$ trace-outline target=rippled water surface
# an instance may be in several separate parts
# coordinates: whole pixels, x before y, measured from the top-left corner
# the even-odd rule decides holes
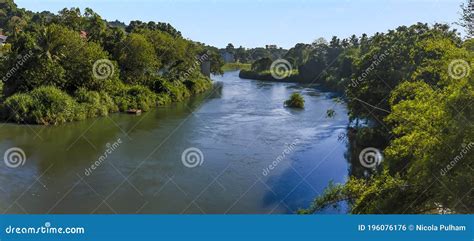
[[[214,90],[183,103],[161,108],[138,116],[117,114],[102,118],[73,123],[57,127],[27,126],[2,124],[0,128],[0,154],[13,147],[20,147],[26,154],[25,164],[17,168],[10,168],[0,161],[0,212],[5,213],[290,213],[308,206],[313,198],[319,194],[330,181],[342,182],[347,178],[349,165],[344,157],[347,147],[343,142],[338,141],[338,136],[345,132],[348,121],[346,106],[334,100],[331,93],[319,91],[316,87],[289,83],[264,82],[240,79],[237,72],[230,72],[214,78],[215,86]],[[302,92],[306,101],[306,107],[303,111],[283,108],[283,101],[294,91]],[[202,153],[202,164],[194,168],[186,167],[182,161],[182,153],[189,148],[198,148]],[[337,112],[335,118],[326,118],[326,111],[331,108]],[[99,163],[94,170],[84,171],[95,162]],[[187,166],[194,165],[192,155]],[[344,212],[344,210],[328,210],[326,212]]]

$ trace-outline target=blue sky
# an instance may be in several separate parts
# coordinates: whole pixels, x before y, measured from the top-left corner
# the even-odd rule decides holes
[[[460,10],[459,5],[466,0],[286,0],[66,0],[15,0],[20,7],[36,11],[46,10],[56,12],[65,7],[90,7],[108,20],[119,20],[127,23],[132,20],[168,22],[182,32],[185,37],[219,47],[224,47],[231,41],[235,46],[254,47],[269,44],[275,44],[282,47],[289,48],[300,42],[309,43],[320,37],[328,39],[334,35],[341,37],[348,37],[353,34],[359,35],[363,33],[372,34],[376,32],[383,32],[401,25],[409,25],[419,22],[433,23],[438,22],[451,24],[458,19]]]

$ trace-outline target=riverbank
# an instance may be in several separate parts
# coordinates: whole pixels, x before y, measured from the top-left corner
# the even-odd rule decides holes
[[[275,78],[270,71],[266,71],[258,72],[250,70],[241,70],[239,73],[239,77],[245,79],[249,79],[266,81],[283,82],[294,82],[303,83],[299,77],[298,72],[293,72],[286,77],[280,78]]]
[[[222,66],[223,73],[224,72],[228,72],[240,70],[250,70],[251,66],[251,64],[245,63],[227,63]]]
[[[55,125],[98,117],[118,112],[129,112],[134,113],[150,110],[158,106],[180,101],[210,88],[211,82],[208,76],[222,73],[221,68],[223,64],[218,49],[183,37],[179,31],[169,24],[164,23],[133,21],[123,29],[112,26],[91,9],[87,9],[83,15],[78,8],[65,9],[57,14],[49,13],[47,17],[50,21],[42,21],[44,14],[27,11],[22,13],[15,4],[10,4],[3,15],[26,20],[23,25],[14,34],[10,32],[7,41],[9,47],[0,60],[0,74],[2,78],[0,102],[0,120],[22,124]],[[6,26],[7,21],[0,21],[0,29],[11,29]],[[69,14],[74,17],[74,21],[68,19]]]
[[[345,88],[343,82],[338,82],[330,81],[322,79],[314,78],[308,78],[298,73],[297,71],[284,78],[278,79],[273,76],[270,71],[257,72],[250,70],[241,70],[239,73],[239,77],[243,79],[255,80],[266,81],[278,82],[289,83],[312,84],[319,84],[323,90],[333,92],[341,96],[345,96]]]
[[[85,89],[78,90],[74,95],[70,95],[52,86],[43,86],[26,93],[19,93],[7,98],[4,102],[0,102],[0,119],[4,122],[11,122],[19,124],[52,125],[59,125],[64,123],[106,116],[112,113],[129,113],[133,110],[141,112],[146,112],[159,106],[163,106],[175,102],[180,102],[194,95],[204,92],[212,87],[212,81],[208,78],[203,76],[187,82],[174,84],[170,83],[164,84],[163,88],[158,91],[154,91],[148,87],[143,85],[128,85],[120,84],[112,90],[104,91],[89,91]]]

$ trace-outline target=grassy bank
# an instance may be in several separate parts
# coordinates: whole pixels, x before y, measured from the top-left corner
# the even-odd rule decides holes
[[[6,99],[4,103],[0,105],[0,116],[3,121],[8,121],[23,124],[56,125],[74,121],[78,121],[96,117],[105,116],[111,113],[126,112],[131,109],[138,109],[146,112],[154,108],[174,102],[182,101],[191,96],[208,90],[212,86],[212,82],[207,78],[202,77],[193,81],[193,84],[169,85],[164,92],[155,92],[146,86],[140,85],[118,85],[117,88],[111,91],[90,91],[86,89],[80,89],[75,94],[71,95],[53,86],[42,86],[26,93],[17,93]]]
[[[224,72],[240,70],[250,70],[251,66],[251,64],[243,63],[227,63],[223,65],[222,69]]]
[[[258,72],[250,70],[241,70],[239,74],[239,77],[245,79],[251,79],[267,81],[288,82],[299,82],[298,74],[298,70],[292,70],[290,74],[289,72],[287,75],[289,76],[279,79],[275,78],[270,71],[264,71]]]

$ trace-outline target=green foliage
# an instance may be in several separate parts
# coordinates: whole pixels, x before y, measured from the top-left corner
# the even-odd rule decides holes
[[[288,50],[281,48],[268,47],[264,48],[260,47],[247,49],[241,46],[237,48],[232,44],[230,42],[225,49],[219,49],[220,54],[229,53],[227,54],[232,54],[236,63],[243,63],[250,64],[263,58],[278,59],[284,57]]]
[[[5,102],[3,106],[2,112],[2,117],[5,119],[10,120],[17,123],[32,123],[34,120],[26,118],[32,118],[29,116],[33,108],[34,102],[33,98],[28,94],[17,94],[8,98]]]
[[[6,98],[4,105],[0,105],[3,119],[21,123],[46,124],[59,124],[69,121],[107,115],[112,112],[134,109],[149,110],[157,105],[183,100],[193,94],[199,93],[211,87],[211,81],[199,73],[203,55],[206,61],[211,61],[211,73],[221,74],[222,61],[217,48],[212,47],[183,38],[181,33],[168,24],[151,22],[145,23],[134,21],[127,27],[123,24],[115,22],[112,27],[96,13],[87,7],[83,14],[79,8],[63,9],[56,15],[49,12],[33,13],[18,9],[11,0],[0,4],[0,28],[8,29],[8,43],[1,50],[6,57],[1,59],[0,74],[5,77],[6,82],[0,86],[0,101]],[[61,102],[65,109],[58,108]],[[125,27],[129,34],[124,31]]]
[[[263,58],[254,62],[251,66],[251,70],[255,72],[258,72],[269,71],[272,63],[273,63],[272,59],[268,58]]]
[[[158,71],[159,65],[154,47],[147,39],[144,35],[134,33],[129,35],[121,44],[121,46],[118,59],[123,78],[126,83],[133,84],[144,84],[150,81]]]
[[[79,89],[75,95],[76,100],[79,104],[78,114],[77,112],[78,119],[82,119],[95,117],[102,116],[106,116],[110,113],[116,112],[118,111],[118,107],[113,100],[108,94],[104,92],[88,91],[85,89]]]
[[[333,118],[336,114],[335,110],[331,109],[328,109],[326,113],[327,118]]]
[[[343,185],[338,184],[336,185],[331,183],[325,190],[322,195],[316,198],[310,208],[303,210],[299,210],[298,213],[303,214],[310,214],[331,206],[337,206],[344,202],[349,202],[351,209],[351,213],[356,214],[362,214],[369,213],[373,214],[402,213],[409,210],[405,210],[405,203],[413,203],[417,197],[417,193],[409,193],[405,191],[409,185],[398,177],[393,177],[386,172],[383,173],[375,175],[368,179],[360,179],[351,177],[347,183]],[[399,201],[399,203],[393,203],[394,199]]]
[[[474,119],[474,76],[471,71],[474,67],[474,54],[470,40],[461,43],[458,37],[444,25],[435,25],[432,29],[422,23],[409,27],[401,27],[386,34],[378,34],[366,42],[360,44],[361,58],[355,61],[355,76],[364,76],[362,81],[353,81],[347,90],[350,111],[356,121],[356,143],[378,143],[380,149],[385,149],[382,172],[374,172],[367,178],[367,171],[356,177],[354,170],[350,171],[354,176],[344,185],[331,185],[322,196],[318,197],[310,208],[301,213],[313,213],[332,204],[344,201],[349,202],[351,213],[472,213],[474,196],[470,189],[474,180],[470,166],[474,166],[474,128],[468,121]],[[360,119],[366,119],[369,126],[359,128],[358,123]],[[385,57],[374,66],[374,56],[383,56]]]
[[[284,102],[285,106],[292,108],[304,108],[304,105],[305,101],[302,95],[298,93],[293,93],[290,97],[290,99],[289,99]]]
[[[60,124],[74,120],[77,104],[70,96],[55,87],[48,86],[44,86],[27,93],[16,94],[6,99],[5,103],[4,103],[6,114],[11,120],[17,123],[34,124],[53,125]]]
[[[148,111],[153,108],[157,106],[158,102],[158,98],[156,94],[146,87],[138,85],[132,86],[123,86],[120,90],[116,92],[113,98],[118,107],[120,111],[124,112],[130,109],[139,109],[143,111]]]
[[[94,63],[99,60],[108,59],[108,54],[104,51],[100,45],[94,42],[86,42],[80,37],[79,33],[71,30],[63,26],[52,24],[49,26],[29,32],[22,32],[14,43],[14,51],[10,52],[5,70],[16,69],[15,73],[9,78],[5,84],[5,95],[9,96],[20,91],[30,91],[40,86],[51,85],[55,86],[68,93],[72,94],[80,88],[86,88],[90,90],[106,90],[119,81],[119,76],[117,73],[106,79],[99,79],[94,76]],[[20,57],[22,61],[22,66],[18,67],[18,60]],[[112,62],[113,68],[117,69],[117,66]]]
[[[223,71],[225,72],[239,70],[250,70],[251,66],[250,64],[240,63],[226,63],[222,68]]]
[[[182,34],[178,31],[168,23],[164,23],[160,22],[156,23],[152,21],[145,23],[141,21],[131,21],[129,25],[129,26],[126,27],[126,31],[129,33],[135,32],[143,30],[150,30],[154,31],[158,30],[158,31],[166,33],[175,38],[180,38]]]
[[[377,34],[369,39],[370,43],[366,48],[366,52],[361,52],[361,59],[357,61],[352,84],[348,86],[347,93],[349,100],[349,105],[350,113],[353,117],[372,118],[381,120],[388,114],[380,110],[374,110],[358,100],[362,100],[381,109],[389,110],[390,108],[387,98],[395,87],[412,76],[417,68],[424,63],[428,63],[429,58],[435,60],[439,58],[439,55],[428,51],[423,47],[424,41],[428,40],[435,41],[448,41],[454,44],[458,44],[461,41],[454,31],[450,31],[448,26],[438,24],[430,27],[426,24],[421,23],[408,27],[403,26],[386,34]]]

